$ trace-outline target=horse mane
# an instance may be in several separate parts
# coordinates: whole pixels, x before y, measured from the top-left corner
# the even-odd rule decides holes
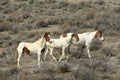
[[[45,36],[50,33],[46,32],[41,38],[36,41],[38,44],[42,45],[45,40]]]

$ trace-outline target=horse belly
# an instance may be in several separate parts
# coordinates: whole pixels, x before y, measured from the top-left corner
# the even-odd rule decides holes
[[[63,45],[63,43],[58,43],[54,46],[58,47],[62,47]]]
[[[81,40],[76,43],[73,44],[80,46],[78,45],[85,45],[85,40]]]
[[[33,45],[27,47],[27,48],[30,52],[31,54],[39,52],[37,51],[41,49],[36,46],[31,46]]]

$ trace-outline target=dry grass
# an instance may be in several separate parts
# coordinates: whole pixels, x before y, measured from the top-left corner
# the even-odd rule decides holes
[[[119,75],[120,67],[119,61],[120,57],[120,44],[119,39],[120,33],[120,16],[119,1],[109,0],[75,0],[77,1],[71,0],[60,0],[62,1],[54,0],[4,0],[0,0],[0,11],[1,9],[0,18],[0,64],[0,80],[19,80],[17,79],[24,80],[78,80],[118,80],[120,79]],[[50,32],[51,37],[54,38],[59,38],[60,34],[64,33],[73,32],[80,33],[88,31],[94,31],[95,29],[99,29],[103,31],[104,32],[105,40],[104,42],[100,42],[98,39],[93,40],[93,42],[91,46],[91,54],[92,58],[90,60],[88,57],[86,49],[82,53],[81,51],[82,49],[78,46],[72,45],[70,48],[70,54],[67,54],[70,56],[68,60],[62,60],[61,62],[57,63],[53,61],[50,55],[48,55],[46,60],[40,69],[37,66],[37,55],[23,55],[21,59],[20,64],[21,68],[19,69],[18,69],[15,64],[15,59],[16,45],[20,42],[22,41],[33,42],[37,40],[46,32]],[[57,58],[57,59],[61,56],[60,51],[60,50],[55,49],[54,54]],[[80,58],[77,58],[78,55],[80,55]]]

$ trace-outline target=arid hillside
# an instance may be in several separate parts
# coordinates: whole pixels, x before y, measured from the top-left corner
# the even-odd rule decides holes
[[[0,80],[120,80],[120,25],[120,1],[118,0],[0,0]],[[95,31],[96,30],[102,30],[103,34],[104,34],[105,40],[104,42],[99,41],[98,39],[94,39],[90,48],[91,52],[91,59],[88,58],[86,47],[83,52],[81,46],[76,46],[72,44],[70,48],[71,53],[65,52],[68,53],[69,57],[68,59],[63,59],[59,62],[55,62],[50,55],[47,55],[47,58],[41,66],[41,68],[38,68],[37,63],[37,54],[33,55],[32,54],[28,55],[27,54],[23,54],[21,59],[20,60],[20,68],[17,67],[16,62],[16,47],[18,43],[24,41],[29,42],[33,42],[39,39],[46,32],[50,32],[51,39],[52,38],[59,38],[60,34],[71,32],[75,33],[79,33]],[[61,50],[55,48],[53,52],[54,55],[58,60],[61,55]]]

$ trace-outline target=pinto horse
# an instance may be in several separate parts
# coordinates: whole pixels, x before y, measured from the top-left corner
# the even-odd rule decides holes
[[[40,39],[32,43],[24,42],[19,43],[17,47],[17,56],[16,61],[19,68],[19,62],[22,55],[22,54],[26,52],[28,54],[33,53],[37,53],[38,55],[38,65],[40,68],[40,63],[42,62],[41,57],[41,53],[44,53],[46,48],[46,42],[51,43],[51,39],[48,32],[46,32]]]
[[[53,39],[52,38],[52,43],[49,43],[47,42],[48,49],[47,48],[44,59],[44,61],[48,52],[49,49],[50,50],[50,54],[57,63],[57,59],[53,56],[53,49],[56,48],[61,48],[62,50],[62,55],[59,59],[58,61],[62,61],[61,60],[65,55],[65,50],[71,43],[72,39],[77,38],[76,36],[76,34],[72,33],[70,37],[69,35],[67,38]],[[65,36],[65,35],[64,34],[64,36]],[[77,39],[77,40],[78,40],[79,39]]]
[[[102,31],[98,30],[97,30],[93,32],[87,32],[75,35],[79,37],[79,41],[78,41],[74,39],[72,41],[73,44],[82,46],[83,47],[87,47],[87,51],[89,59],[91,57],[90,52],[90,45],[92,42],[94,38],[98,38],[99,40],[103,41],[104,39]],[[62,38],[72,35],[70,34],[72,33],[67,33],[66,35],[68,36],[63,36],[64,34],[59,37]],[[70,45],[68,48],[68,52],[70,47]]]

